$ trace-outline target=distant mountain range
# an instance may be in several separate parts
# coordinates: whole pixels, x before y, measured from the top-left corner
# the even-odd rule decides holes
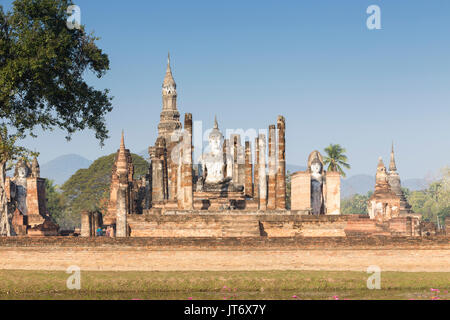
[[[375,176],[360,174],[362,175],[356,175],[342,180],[341,187],[341,197],[346,198],[351,196],[355,194],[366,194],[370,191],[374,191],[375,181]],[[425,179],[405,179],[402,183],[402,187],[410,189],[412,191],[423,190],[427,188],[428,184]]]
[[[66,181],[75,173],[80,169],[85,169],[89,167],[93,162],[79,155],[75,154],[70,154],[61,156],[44,164],[40,165],[41,176],[48,179],[53,180],[55,184],[60,185],[60,186]]]
[[[61,156],[53,160],[41,165],[41,176],[49,179],[54,180],[55,184],[61,185],[80,169],[87,169],[93,162],[77,154],[70,154]],[[341,189],[341,197],[345,198],[355,194],[365,194],[374,189],[375,183],[375,176],[361,174],[359,175],[355,175],[342,180]],[[410,189],[411,190],[422,190],[427,188],[427,182],[423,179],[407,179],[402,182],[402,186]],[[287,164],[287,171],[292,173],[306,170],[307,167]],[[137,154],[148,160],[148,156],[147,151],[143,151]]]

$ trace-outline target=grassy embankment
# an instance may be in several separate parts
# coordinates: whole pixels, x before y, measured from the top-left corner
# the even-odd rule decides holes
[[[336,299],[336,295],[340,299],[433,299],[449,299],[450,273],[432,273],[382,272],[381,277],[381,290],[368,290],[366,286],[368,274],[361,272],[291,271],[219,272],[81,272],[81,290],[67,290],[66,281],[70,275],[63,272],[29,271],[14,271],[0,270],[0,299],[195,299]],[[431,291],[432,288],[440,291]]]

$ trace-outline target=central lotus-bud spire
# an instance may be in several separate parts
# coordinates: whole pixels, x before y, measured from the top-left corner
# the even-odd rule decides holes
[[[172,75],[170,54],[168,54],[167,61],[167,69],[162,88],[162,103],[163,101],[162,111],[160,115],[160,122],[158,126],[158,136],[165,138],[167,142],[172,141],[172,137],[173,133],[182,128],[180,120],[179,121],[180,115],[177,109],[177,97],[176,84]]]
[[[167,90],[171,89],[171,92],[166,92],[169,93],[175,93],[176,85],[176,84],[173,77],[171,69],[170,54],[171,53],[168,53],[167,66],[166,74],[164,79],[163,86],[164,91],[169,91]]]

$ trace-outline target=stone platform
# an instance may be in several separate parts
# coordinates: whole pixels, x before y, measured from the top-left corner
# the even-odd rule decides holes
[[[14,237],[0,239],[0,270],[54,270],[65,272],[69,266],[78,266],[83,271],[217,271],[264,270],[349,270],[366,272],[368,266],[377,265],[384,271],[401,271],[450,272],[450,242],[448,237],[413,238],[409,237],[332,237],[309,238],[300,237],[288,238],[247,237],[243,238],[115,238],[47,237],[43,238]]]
[[[164,238],[201,237],[225,238],[230,237],[267,237],[271,238],[296,237],[332,237],[361,236],[419,236],[411,230],[411,223],[408,218],[398,219],[394,223],[381,225],[365,216],[357,215],[334,215],[312,216],[303,211],[279,211],[253,212],[227,211],[215,212],[195,210],[193,211],[165,211],[161,214],[128,215],[127,221],[131,231],[130,237],[160,237]]]

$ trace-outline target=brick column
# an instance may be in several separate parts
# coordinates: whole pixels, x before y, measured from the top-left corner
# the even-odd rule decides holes
[[[169,194],[168,196],[169,200],[175,200],[177,199],[178,183],[178,163],[174,162],[172,158],[172,152],[175,148],[174,144],[171,148],[169,148],[167,157],[168,159],[167,163],[169,168],[168,173],[170,175],[170,179],[168,181]]]
[[[253,181],[252,174],[253,176],[252,158],[251,145],[249,141],[246,141],[245,144],[245,196],[251,198],[253,198]]]
[[[92,227],[94,236],[97,236],[97,229],[102,226],[99,224],[101,223],[99,213],[97,212],[93,212],[92,215],[92,219],[93,223]]]
[[[127,220],[126,199],[126,190],[127,188],[125,184],[121,183],[119,185],[117,199],[116,225],[116,237],[127,237]]]
[[[311,174],[308,172],[297,172],[292,175],[291,182],[291,210],[311,210]]]
[[[276,210],[286,210],[286,168],[285,145],[285,119],[283,116],[279,116],[277,121],[278,135],[278,154],[276,184]]]
[[[269,171],[268,178],[267,203],[267,210],[275,210],[276,190],[276,130],[275,125],[269,125],[269,150],[268,167]]]
[[[259,138],[257,138],[259,137],[255,138],[255,161],[254,180],[254,199],[259,199]]]
[[[86,211],[82,211],[84,212],[81,212],[81,237],[91,237],[92,233],[92,228],[91,221],[90,212]]]
[[[166,193],[165,192],[165,174],[164,148],[162,145],[162,141],[158,138],[157,142],[155,147],[149,148],[149,152],[151,160],[151,184],[152,193],[151,197],[153,203],[161,202],[164,201]]]
[[[127,226],[127,222],[128,206],[127,195],[129,186],[128,181],[128,168],[126,162],[126,156],[124,144],[122,138],[122,143],[119,151],[117,163],[118,187],[117,199],[116,206],[116,237],[128,237]]]
[[[267,210],[267,191],[266,168],[266,138],[264,134],[260,134],[259,137],[259,175],[258,173],[259,179],[259,210],[263,210],[263,211]]]
[[[325,206],[326,210],[326,215],[340,215],[340,182],[341,178],[339,172],[334,172],[328,171],[330,172],[326,172],[326,202]]]
[[[237,185],[238,183],[239,185],[239,179],[238,160],[238,150],[239,146],[238,139],[239,139],[237,135],[233,135],[232,138],[232,142],[233,162],[233,183]]]
[[[238,150],[237,162],[238,166],[238,184],[241,185],[245,186],[245,146],[241,145],[241,144],[239,141]],[[240,136],[239,139],[240,141]]]
[[[183,147],[182,178],[183,200],[183,210],[193,210],[193,180],[192,171],[193,167],[192,152],[192,114],[185,114],[185,120],[184,125],[185,133],[183,137]]]

